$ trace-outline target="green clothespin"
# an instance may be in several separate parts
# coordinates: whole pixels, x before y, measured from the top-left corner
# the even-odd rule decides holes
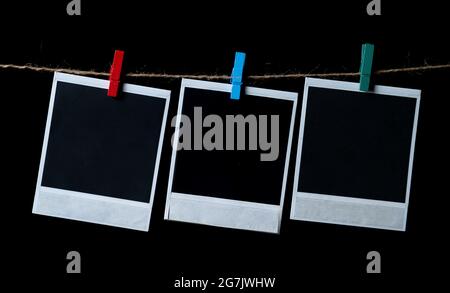
[[[368,91],[370,83],[372,67],[374,50],[374,46],[375,45],[366,43],[362,45],[361,65],[360,70],[360,91]]]

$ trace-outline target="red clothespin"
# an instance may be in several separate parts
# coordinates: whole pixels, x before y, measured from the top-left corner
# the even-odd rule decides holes
[[[111,67],[109,80],[110,82],[107,95],[111,97],[117,97],[118,92],[120,83],[120,79],[124,55],[124,51],[120,50],[115,50],[115,52],[113,62]]]

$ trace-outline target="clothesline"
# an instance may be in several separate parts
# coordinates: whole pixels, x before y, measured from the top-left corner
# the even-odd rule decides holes
[[[32,65],[0,64],[0,69],[7,70],[7,69],[40,72],[59,72],[97,77],[108,77],[110,72],[101,72],[93,70],[82,70],[67,68],[52,67]],[[329,73],[288,73],[274,74],[252,75],[247,76],[247,79],[256,80],[283,79],[295,79],[307,77],[317,77],[321,78],[330,77],[350,77],[359,76],[360,72],[333,72]],[[223,80],[230,79],[230,75],[219,75],[215,74],[211,75],[203,74],[178,74],[162,73],[140,72],[136,72],[132,73],[128,73],[124,76],[136,78],[156,78],[169,79],[188,78],[210,80]],[[401,73],[408,73],[419,72],[442,69],[450,69],[450,64],[440,64],[438,65],[427,65],[411,67],[398,68],[382,69],[376,71],[372,74],[379,75]]]

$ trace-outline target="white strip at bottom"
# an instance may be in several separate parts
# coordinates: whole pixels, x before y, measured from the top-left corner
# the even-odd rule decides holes
[[[35,202],[33,208],[33,213],[38,214],[68,219],[119,227],[143,231],[148,231],[151,211],[150,205],[146,203],[137,202],[102,196],[71,191],[45,187],[39,187],[39,193],[35,198]]]
[[[406,226],[407,206],[405,203],[400,203],[374,200],[327,195],[307,193],[300,192],[295,194],[294,205],[291,212],[291,219],[318,222],[346,225],[373,228],[392,230],[405,231]]]
[[[272,233],[279,233],[281,217],[281,207],[276,205],[264,204],[240,201],[219,198],[177,193],[172,192],[169,197],[170,199],[168,215],[166,219],[185,222],[209,225],[213,226],[248,230]]]

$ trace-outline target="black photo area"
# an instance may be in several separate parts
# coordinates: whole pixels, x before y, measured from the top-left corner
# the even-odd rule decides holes
[[[166,99],[122,92],[119,99],[108,97],[106,89],[61,82],[57,83],[52,120],[42,181],[43,186],[106,196],[149,203],[165,105]]]
[[[415,110],[417,99],[411,98],[313,87],[309,87],[304,130],[300,171],[297,191],[342,196],[389,201],[394,202],[405,202],[408,170],[413,129]]]
[[[268,142],[272,139],[271,132],[270,115],[279,115],[279,154],[277,159],[273,161],[260,161],[260,154],[271,152],[260,150],[258,141],[258,150],[248,150],[248,128],[246,124],[246,150],[236,150],[236,126],[235,130],[235,150],[182,150],[177,152],[172,190],[174,192],[261,203],[279,205],[280,203],[286,155],[293,105],[292,101],[255,96],[241,94],[240,100],[230,100],[230,93],[199,89],[185,88],[182,113],[191,119],[191,127],[192,139],[194,131],[193,127],[194,107],[202,107],[202,117],[212,114],[218,115],[222,118],[224,127],[223,136],[224,149],[226,144],[225,125],[226,115],[236,115],[240,114],[245,117],[250,114],[255,115],[258,121],[259,115],[268,115]],[[211,128],[203,127],[203,135]]]

